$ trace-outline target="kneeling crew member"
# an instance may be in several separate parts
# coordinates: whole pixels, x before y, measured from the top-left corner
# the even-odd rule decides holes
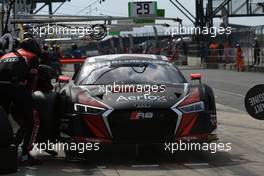
[[[39,126],[39,121],[37,113],[34,110],[33,105],[32,90],[33,90],[37,80],[38,69],[39,61],[39,57],[41,57],[41,48],[39,44],[34,39],[30,38],[25,38],[20,45],[20,49],[14,52],[9,53],[5,55],[0,58],[0,104],[5,110],[9,114],[10,105],[12,104],[15,110],[19,113],[19,117],[22,122],[21,127],[17,133],[15,140],[16,145],[23,141],[22,150],[22,154],[19,160],[19,165],[36,165],[41,163],[30,155],[30,151],[31,151],[36,138]]]

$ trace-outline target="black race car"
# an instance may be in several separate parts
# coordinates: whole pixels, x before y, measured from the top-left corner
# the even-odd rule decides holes
[[[217,139],[216,129],[217,125],[216,110],[214,96],[212,89],[204,84],[189,84],[179,69],[169,62],[165,56],[136,54],[123,54],[121,55],[106,55],[89,58],[84,62],[82,67],[70,82],[68,77],[63,76],[59,78],[59,83],[68,82],[65,86],[61,88],[59,95],[60,99],[60,129],[64,136],[76,142],[94,142],[120,144],[145,144],[171,142],[183,141],[190,142],[210,142]],[[192,74],[191,79],[201,79],[201,74]]]

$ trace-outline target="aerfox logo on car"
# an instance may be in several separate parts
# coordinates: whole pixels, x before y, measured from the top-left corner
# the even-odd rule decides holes
[[[116,101],[117,102],[121,102],[136,101],[138,102],[143,101],[148,101],[163,102],[167,102],[167,98],[166,100],[165,96],[159,96],[153,95],[143,94],[145,95],[133,96],[126,96],[128,97],[122,96],[122,95],[117,98]]]

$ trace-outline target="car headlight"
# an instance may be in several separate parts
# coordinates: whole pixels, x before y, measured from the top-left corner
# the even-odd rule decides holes
[[[200,102],[195,103],[180,107],[178,108],[184,113],[190,113],[201,112],[205,110],[204,106],[204,102],[200,101]]]
[[[101,114],[106,111],[106,109],[99,107],[92,106],[86,105],[75,103],[74,106],[74,111],[79,114],[86,114],[97,115]]]

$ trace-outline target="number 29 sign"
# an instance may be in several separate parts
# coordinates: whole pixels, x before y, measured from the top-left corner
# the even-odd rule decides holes
[[[157,16],[157,2],[155,1],[138,1],[134,2],[129,2],[128,7],[129,13],[129,17],[138,17],[151,16]]]

